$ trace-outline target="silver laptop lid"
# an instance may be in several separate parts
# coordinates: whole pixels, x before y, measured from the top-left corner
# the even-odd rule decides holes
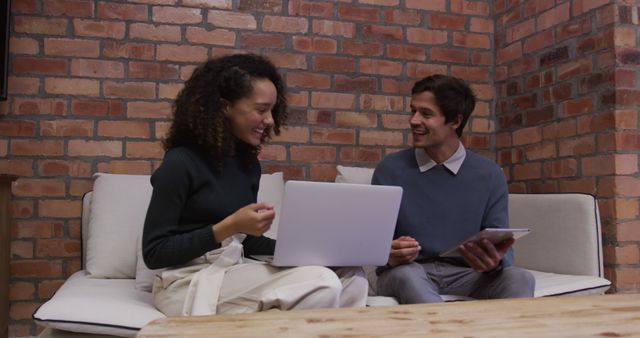
[[[343,266],[383,265],[387,262],[400,204],[402,193],[401,187],[337,183],[298,181],[287,181],[285,188],[273,264],[277,266],[300,266],[304,265]]]

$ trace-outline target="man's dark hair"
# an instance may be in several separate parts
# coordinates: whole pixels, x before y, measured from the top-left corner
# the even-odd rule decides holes
[[[287,118],[287,105],[285,95],[285,85],[275,66],[267,59],[261,56],[253,54],[235,54],[211,59],[196,68],[184,87],[177,96],[173,106],[173,121],[167,137],[164,142],[165,151],[180,146],[191,146],[207,154],[212,163],[221,170],[223,156],[235,153],[247,157],[248,162],[259,153],[261,147],[242,144],[232,135],[230,122],[222,110],[222,99],[232,103],[251,95],[253,91],[253,80],[260,79],[268,79],[273,83],[277,91],[277,99],[272,111],[274,123],[272,130],[268,130],[264,133],[262,141],[266,141],[272,132],[278,135]]]
[[[469,117],[475,108],[476,99],[473,92],[466,82],[458,78],[444,75],[437,74],[426,77],[416,82],[413,87],[411,93],[413,95],[428,91],[434,94],[438,106],[445,117],[445,121],[449,123],[454,121],[458,115],[462,115],[462,121],[460,125],[456,130],[458,137],[460,137],[467,122]]]

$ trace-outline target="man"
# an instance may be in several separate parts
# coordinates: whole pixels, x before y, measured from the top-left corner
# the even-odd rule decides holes
[[[414,147],[389,155],[376,167],[371,184],[402,186],[404,191],[394,237],[387,266],[378,268],[378,295],[396,297],[401,304],[442,302],[441,293],[465,296],[481,299],[523,297],[532,297],[535,283],[533,276],[525,270],[511,266],[513,260],[512,239],[495,245],[487,240],[464,243],[457,248],[463,257],[441,258],[439,254],[485,228],[508,228],[508,191],[504,175],[496,163],[465,149],[459,139],[467,121],[475,106],[475,97],[468,85],[460,79],[442,75],[433,75],[416,82],[412,90],[410,123]]]

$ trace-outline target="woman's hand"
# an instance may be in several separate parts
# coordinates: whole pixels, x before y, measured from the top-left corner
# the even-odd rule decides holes
[[[265,203],[252,203],[238,210],[226,218],[220,223],[213,225],[213,230],[216,241],[221,242],[228,237],[238,233],[242,233],[255,236],[259,236],[268,231],[275,217],[275,211],[272,205]]]

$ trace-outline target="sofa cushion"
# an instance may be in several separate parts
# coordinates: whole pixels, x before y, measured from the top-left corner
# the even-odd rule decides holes
[[[577,295],[602,294],[609,289],[611,282],[603,278],[592,276],[577,275],[559,274],[529,270],[533,275],[536,282],[534,297],[540,297],[566,295]]]
[[[39,324],[58,329],[77,332],[104,334],[122,336],[134,336],[138,330],[151,321],[165,316],[154,307],[151,293],[134,290],[134,279],[104,279],[90,278],[85,271],[79,271],[72,275],[62,286],[49,301],[44,304],[34,313],[33,317]]]
[[[342,183],[365,184],[371,184],[371,180],[373,175],[374,170],[373,168],[355,167],[351,167],[347,166],[337,165],[337,175],[335,179],[335,183]]]
[[[87,235],[86,268],[89,274],[95,278],[134,278],[136,270],[136,240],[142,229],[151,195],[152,188],[150,182],[150,175],[127,175],[98,173],[94,175],[95,179],[91,201],[91,211]]]

